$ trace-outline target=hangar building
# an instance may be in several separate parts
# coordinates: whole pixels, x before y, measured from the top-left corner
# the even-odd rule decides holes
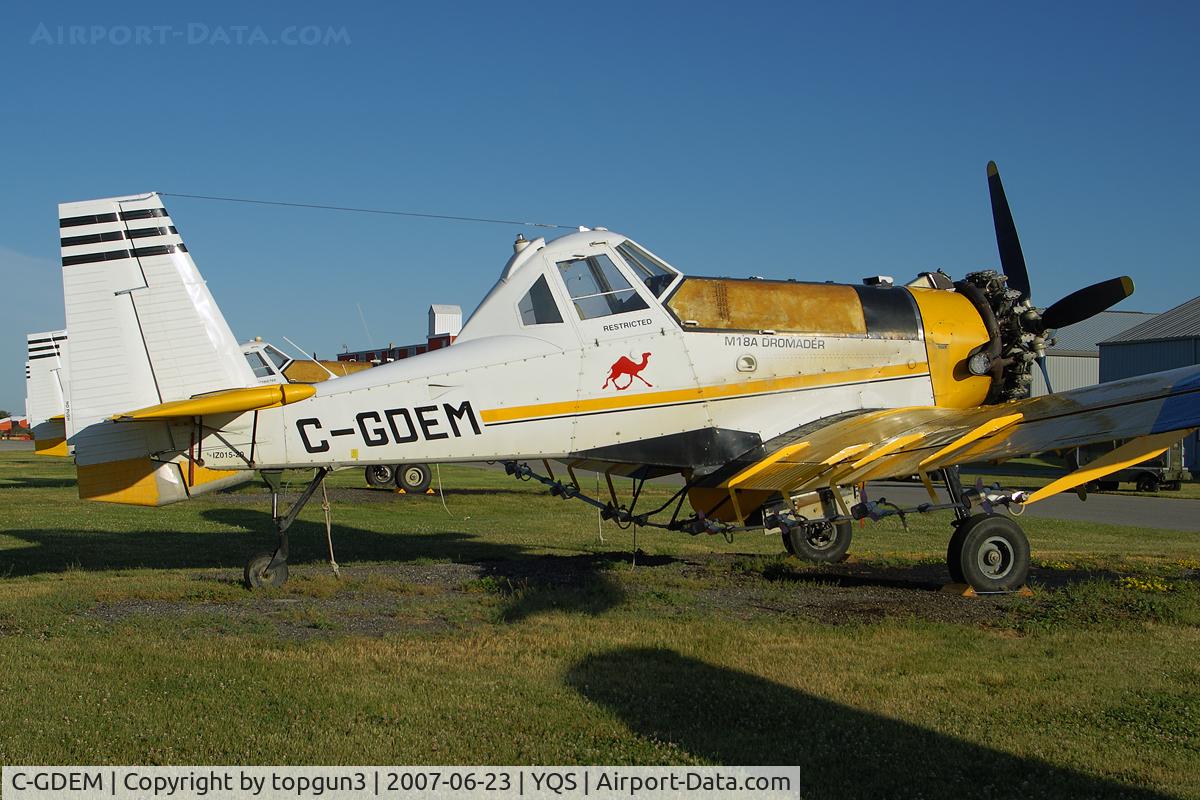
[[[1055,344],[1046,351],[1046,364],[1053,390],[1062,391],[1097,384],[1100,380],[1100,353],[1099,342],[1109,339],[1130,328],[1152,319],[1155,315],[1149,313],[1128,311],[1104,311],[1086,320],[1056,331],[1053,336]],[[1041,371],[1035,368],[1033,374],[1032,396],[1040,396],[1048,393]]]
[[[1200,297],[1197,297],[1122,332],[1111,336],[1100,342],[1100,381],[1105,382],[1143,374],[1200,364]],[[1185,462],[1191,471],[1200,470],[1200,437],[1194,432],[1184,440]]]

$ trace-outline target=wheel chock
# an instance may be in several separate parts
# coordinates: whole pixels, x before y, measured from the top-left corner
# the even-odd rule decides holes
[[[432,495],[436,494],[432,488],[428,488],[425,492],[426,495]]]
[[[399,487],[395,489],[395,493],[400,494],[407,494],[406,490]]]
[[[943,593],[952,594],[964,597],[973,597],[1003,595],[1015,595],[1023,597],[1034,597],[1034,593],[1026,584],[1015,590],[992,592],[978,592],[966,583],[951,583],[943,586],[940,590]]]

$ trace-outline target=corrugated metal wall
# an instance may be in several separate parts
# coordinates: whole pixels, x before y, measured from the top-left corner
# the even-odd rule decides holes
[[[1163,341],[1114,342],[1101,345],[1101,355],[1100,380],[1105,382],[1200,363],[1200,338]]]
[[[1100,380],[1104,382],[1187,366],[1200,364],[1200,337],[1195,338],[1160,341],[1138,341],[1105,343],[1100,346]],[[1192,434],[1184,440],[1185,460],[1189,469],[1195,472],[1200,471],[1200,435]]]
[[[1072,356],[1049,354],[1046,359],[1046,363],[1052,387],[1056,392],[1088,386],[1099,382],[1100,358],[1090,356]],[[1032,396],[1040,396],[1048,393],[1041,371],[1035,367],[1033,373]]]

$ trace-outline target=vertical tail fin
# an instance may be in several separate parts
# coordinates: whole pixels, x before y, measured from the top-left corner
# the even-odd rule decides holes
[[[116,425],[108,419],[114,414],[217,390],[255,386],[254,377],[229,326],[219,310],[158,194],[150,194],[60,204],[59,208],[66,320],[70,338],[71,369],[67,408],[67,434],[75,449],[81,497],[153,505],[173,502],[250,475],[204,470],[204,486],[189,486],[181,462],[189,448],[188,433],[163,421]]]
[[[33,436],[37,455],[68,456],[65,427],[65,409],[67,378],[66,362],[67,338],[66,330],[27,334],[26,387],[26,417]]]

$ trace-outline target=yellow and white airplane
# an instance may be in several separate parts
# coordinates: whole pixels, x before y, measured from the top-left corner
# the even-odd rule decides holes
[[[879,277],[861,285],[689,277],[625,235],[587,227],[551,241],[517,238],[512,256],[452,347],[315,385],[286,382],[260,384],[156,193],[69,203],[59,206],[65,303],[73,365],[65,420],[84,499],[155,506],[175,502],[262,474],[276,490],[281,469],[315,469],[313,480],[287,514],[272,499],[279,545],[246,563],[247,585],[281,584],[287,577],[287,528],[331,468],[412,462],[501,461],[516,476],[541,480],[558,496],[587,500],[618,521],[695,533],[730,533],[756,526],[780,530],[788,550],[811,560],[839,560],[850,544],[853,520],[894,514],[898,509],[853,494],[864,481],[921,474],[932,500],[908,512],[953,508],[956,519],[947,554],[950,574],[980,591],[1006,591],[1023,585],[1029,565],[1029,541],[1007,513],[1159,453],[1200,424],[1200,368],[1182,369],[1027,400],[1031,372],[1045,351],[1047,332],[1091,316],[1128,296],[1134,288],[1127,277],[1095,284],[1040,310],[1032,305],[1029,279],[998,173],[989,163],[989,183],[1003,272],[981,271],[954,282],[943,273],[924,273],[903,287]],[[1117,439],[1132,441],[1035,493],[959,485],[956,465]],[[639,512],[636,501],[643,480],[680,473],[684,486],[664,507]],[[578,468],[607,474],[609,497],[585,498],[574,476]],[[625,508],[613,489],[612,476],[633,477],[634,500]],[[950,500],[939,503],[929,477],[938,473],[946,483]]]

